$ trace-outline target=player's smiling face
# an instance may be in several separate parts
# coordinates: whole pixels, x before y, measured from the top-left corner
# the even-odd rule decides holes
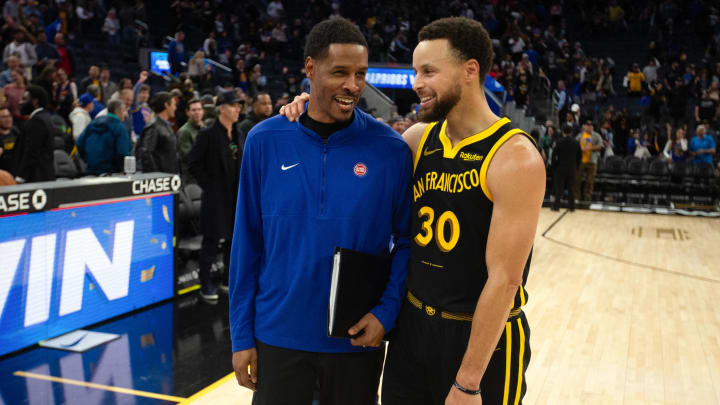
[[[419,118],[424,122],[432,122],[444,119],[460,99],[462,94],[461,79],[461,71],[462,65],[453,54],[448,41],[443,39],[420,41],[413,54],[413,67],[417,75],[412,86],[420,100]]]
[[[354,107],[356,106],[365,86],[365,78],[368,68],[368,52],[366,47],[358,44],[331,44],[325,57],[318,59],[309,58],[306,62],[306,70],[311,83],[310,101],[308,115],[318,121],[328,123],[345,121],[351,118]]]

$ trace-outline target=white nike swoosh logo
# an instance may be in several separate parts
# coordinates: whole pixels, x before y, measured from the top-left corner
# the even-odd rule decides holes
[[[298,163],[288,166],[285,166],[284,163],[281,167],[282,170],[285,171],[295,167],[296,166],[300,164]]]

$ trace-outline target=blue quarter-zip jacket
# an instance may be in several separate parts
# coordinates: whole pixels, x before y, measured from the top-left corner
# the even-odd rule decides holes
[[[267,344],[291,349],[316,352],[354,352],[364,350],[351,345],[349,339],[327,338],[327,319],[333,249],[337,246],[375,254],[382,254],[393,240],[395,247],[390,278],[380,303],[371,311],[388,332],[393,328],[405,293],[405,277],[410,251],[409,235],[410,225],[412,163],[410,150],[402,138],[389,127],[356,108],[351,126],[332,134],[326,142],[316,133],[300,124],[278,116],[263,121],[249,132],[243,153],[229,276],[230,324],[233,352],[255,347],[256,339]]]

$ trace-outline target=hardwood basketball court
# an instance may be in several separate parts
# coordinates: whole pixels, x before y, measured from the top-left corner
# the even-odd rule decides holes
[[[524,404],[720,404],[720,312],[713,303],[720,287],[720,220],[708,218],[601,212],[597,211],[555,212],[543,208],[533,253],[533,263],[527,287],[530,297],[526,311],[532,330],[532,359],[527,374],[528,390]],[[186,403],[203,404],[250,404],[251,392],[238,386],[233,376],[229,375],[216,384],[190,398]]]
[[[528,390],[523,404],[720,404],[720,311],[714,306],[720,284],[720,220],[711,218],[579,210],[573,213],[542,210],[533,253],[533,263],[528,283],[529,301],[525,308],[531,327],[532,358],[527,375]],[[215,306],[204,305],[196,295],[189,294],[96,328],[102,331],[120,334],[124,337],[80,356],[37,347],[0,361],[0,403],[27,405],[63,403],[114,404],[251,404],[252,392],[239,386],[231,372],[229,330],[226,300]],[[128,352],[135,345],[140,353],[130,368]],[[163,319],[166,331],[157,329],[155,320]]]

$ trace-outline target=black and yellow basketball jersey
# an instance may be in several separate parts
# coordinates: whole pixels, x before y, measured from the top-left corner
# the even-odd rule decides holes
[[[415,156],[413,183],[412,254],[407,276],[407,288],[419,298],[429,304],[453,312],[473,313],[481,292],[488,278],[485,254],[493,207],[493,199],[486,180],[489,165],[496,151],[513,136],[519,134],[531,137],[523,131],[512,126],[509,119],[503,117],[486,130],[465,139],[453,146],[445,131],[446,121],[431,123],[424,132]],[[528,296],[522,286],[515,297],[514,312],[526,303]],[[530,262],[529,256],[523,274],[523,287],[527,279]]]

